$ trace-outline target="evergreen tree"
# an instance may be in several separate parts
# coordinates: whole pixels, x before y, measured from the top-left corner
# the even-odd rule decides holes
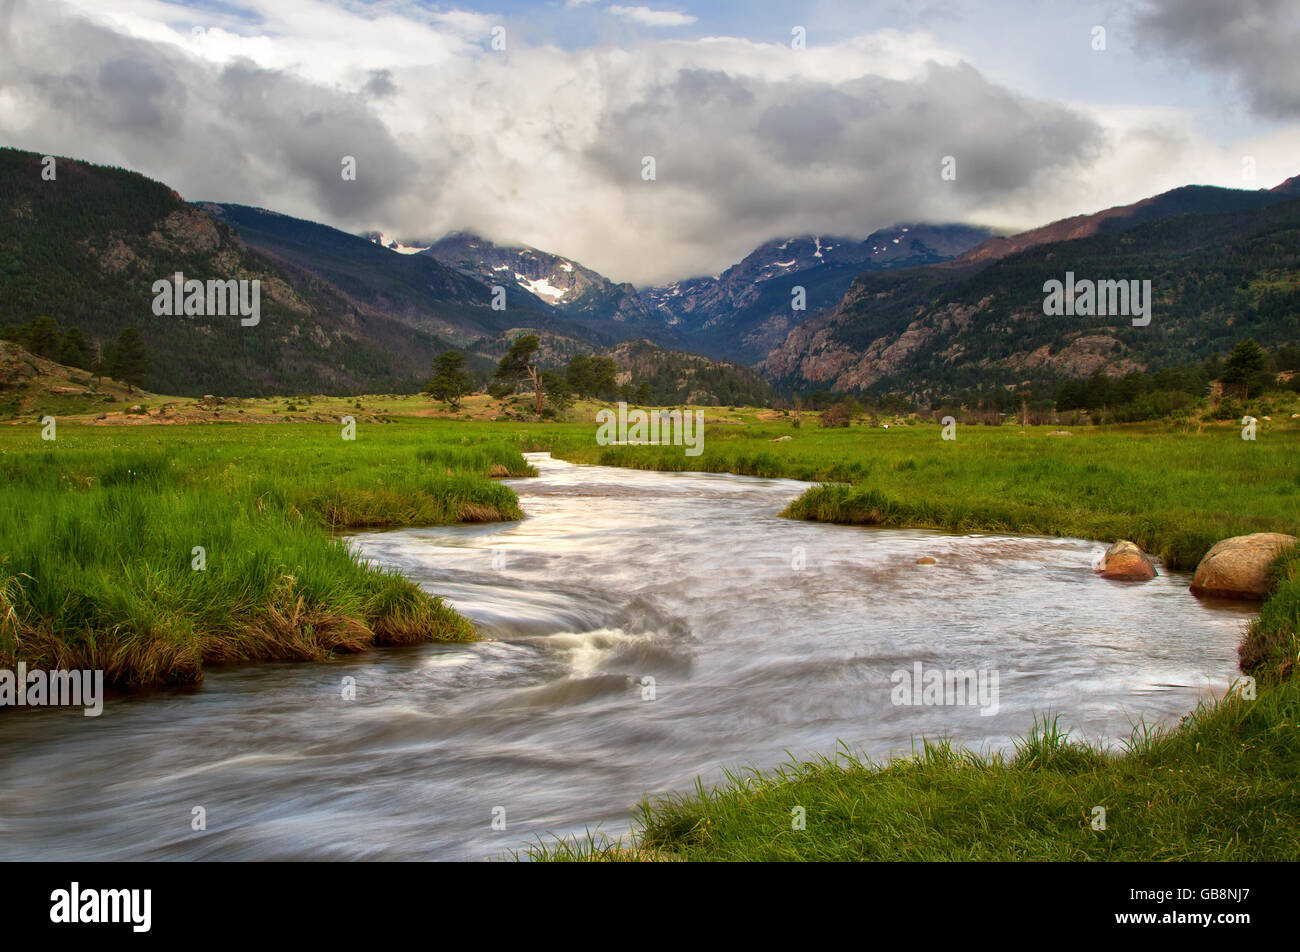
[[[90,361],[88,369],[94,374],[97,384],[101,383],[103,376],[106,372],[106,366],[105,349],[101,341],[97,337],[92,344]]]
[[[141,386],[149,366],[147,351],[144,342],[139,333],[134,327],[126,327],[119,335],[106,356],[106,367],[108,375],[127,384],[129,394],[136,386]]]
[[[589,367],[589,378],[590,394],[597,396],[615,394],[617,387],[616,380],[617,366],[613,358],[606,356],[592,356]]]
[[[57,361],[60,356],[60,346],[61,342],[57,324],[53,319],[47,316],[39,316],[26,329],[24,344],[27,350],[37,356]]]
[[[570,390],[580,398],[585,398],[594,392],[593,381],[591,366],[592,360],[590,356],[581,353],[573,355],[566,368],[565,379]]]
[[[536,413],[540,416],[543,408],[544,389],[535,360],[535,355],[540,345],[538,337],[530,334],[521,336],[514,341],[495,372],[495,378],[516,386],[525,379],[531,380],[534,388]]]
[[[546,393],[546,401],[557,411],[562,412],[572,406],[574,395],[573,390],[568,383],[567,376],[543,370],[541,377]]]
[[[89,369],[91,364],[91,356],[89,347],[79,327],[73,327],[64,333],[60,343],[60,349],[59,362],[65,365],[82,369]]]
[[[455,350],[449,350],[437,356],[433,361],[432,376],[425,391],[437,399],[449,403],[453,410],[459,410],[463,397],[470,391],[470,378],[465,369],[465,357]]]
[[[1238,342],[1225,362],[1220,380],[1224,385],[1234,387],[1240,391],[1244,399],[1248,399],[1252,385],[1257,383],[1267,363],[1267,354],[1252,338],[1246,338]]]

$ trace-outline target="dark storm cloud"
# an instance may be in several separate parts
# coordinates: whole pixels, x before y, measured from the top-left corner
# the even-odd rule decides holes
[[[1300,116],[1300,4],[1294,0],[1146,0],[1139,13],[1135,28],[1140,42],[1144,31],[1156,45],[1172,54],[1236,77],[1256,113],[1271,118],[1289,119]]]
[[[833,86],[801,80],[773,82],[692,71],[646,95],[646,101],[608,113],[591,159],[611,181],[637,174],[642,154],[656,157],[658,183],[684,190],[715,206],[719,229],[767,225],[775,218],[812,222],[854,233],[920,215],[949,219],[1069,174],[1093,161],[1102,146],[1102,130],[1096,123],[1069,109],[1015,95],[988,83],[973,68],[931,66],[919,81],[900,81],[868,76]],[[957,159],[957,181],[945,182],[939,176],[944,155]]]
[[[415,167],[361,98],[242,60],[222,66],[204,62],[173,45],[137,40],[73,16],[54,21],[22,16],[34,8],[19,6],[21,34],[0,42],[0,88],[22,100],[29,130],[1,129],[8,145],[35,148],[73,136],[86,145],[73,156],[124,165],[174,185],[186,184],[188,197],[254,201],[273,206],[278,201],[313,209],[332,220],[365,225],[390,204],[400,205],[399,189]],[[342,157],[356,158],[356,181],[342,179]]]
[[[165,73],[154,64],[123,58],[104,63],[99,70],[97,86],[92,88],[98,93],[97,101],[109,111],[104,117],[116,126],[151,135],[177,131],[186,99],[184,87],[170,73]]]
[[[937,65],[922,46],[850,40],[795,61],[784,47],[728,39],[570,52],[549,48],[512,49],[509,58],[484,53],[478,40],[461,48],[426,30],[415,40],[354,12],[330,24],[328,37],[244,37],[215,29],[201,36],[155,28],[146,40],[73,14],[62,4],[19,2],[7,40],[0,33],[0,143],[122,165],[164,181],[188,197],[255,204],[355,231],[379,228],[401,239],[433,238],[456,227],[567,254],[618,279],[645,284],[718,270],[774,236],[809,233],[862,235],[900,221],[974,221],[997,225],[998,212],[1078,188],[1107,146],[1104,129],[1079,111],[1016,93],[989,82],[970,65]],[[640,177],[643,155],[655,156],[657,177],[652,185]],[[342,157],[356,157],[357,181],[342,180]],[[390,59],[387,45],[401,39],[418,49]],[[956,181],[940,178],[945,155],[956,158]],[[424,44],[441,50],[437,61],[422,59]]]

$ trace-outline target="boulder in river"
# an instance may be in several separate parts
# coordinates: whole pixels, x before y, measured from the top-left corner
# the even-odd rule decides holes
[[[922,565],[928,565],[937,564],[937,560],[935,558],[926,556],[917,559],[915,564]]]
[[[1144,581],[1154,578],[1158,574],[1151,559],[1133,542],[1126,540],[1119,540],[1108,548],[1096,570],[1101,576],[1108,579],[1132,581]]]
[[[1215,544],[1201,561],[1196,570],[1190,590],[1194,595],[1250,600],[1262,600],[1268,592],[1268,567],[1282,548],[1296,545],[1296,536],[1279,533],[1255,533],[1226,539]]]

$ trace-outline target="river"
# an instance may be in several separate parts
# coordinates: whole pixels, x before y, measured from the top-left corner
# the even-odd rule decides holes
[[[1231,681],[1246,608],[1191,598],[1182,572],[1140,584],[1106,582],[1091,572],[1105,546],[1081,540],[832,526],[781,519],[778,511],[807,484],[727,475],[658,473],[573,465],[533,453],[540,477],[511,481],[527,516],[522,522],[365,533],[350,537],[359,554],[445,595],[486,637],[475,644],[379,650],[331,664],[258,664],[212,670],[199,688],[112,697],[99,719],[74,710],[22,710],[0,716],[0,859],[478,859],[498,857],[548,834],[627,831],[637,799],[719,780],[722,767],[772,767],[794,756],[832,752],[840,741],[877,759],[909,751],[919,737],[947,736],[983,752],[1004,748],[1047,711],[1092,742],[1122,739],[1136,722],[1170,724]],[[974,670],[998,678],[995,704],[896,704],[896,683],[910,681],[918,663],[924,671]]]

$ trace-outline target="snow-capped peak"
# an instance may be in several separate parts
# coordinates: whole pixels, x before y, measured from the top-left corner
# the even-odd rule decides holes
[[[402,254],[416,254],[428,250],[429,245],[419,246],[406,245],[401,242],[391,238],[383,232],[374,232],[368,236],[375,243],[389,250]]]

